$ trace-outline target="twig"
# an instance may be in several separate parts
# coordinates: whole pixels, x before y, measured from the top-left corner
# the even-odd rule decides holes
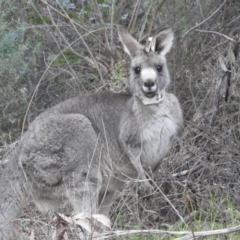
[[[228,67],[229,71],[227,73],[226,92],[225,90],[225,101],[228,102],[229,95],[231,83],[232,69],[232,68],[234,64],[232,61],[231,57],[229,55],[229,62]],[[239,43],[239,39],[235,44],[233,48],[233,51],[232,51],[234,55],[236,61],[237,61],[239,49],[240,41]]]
[[[97,37],[94,33],[89,31],[89,30],[85,28],[81,25],[72,19],[70,19],[68,15],[62,13],[52,6],[45,1],[44,0],[40,0],[42,3],[46,5],[51,9],[57,13],[61,16],[68,20],[70,20],[71,24],[73,24],[77,26],[78,27],[79,27],[85,31],[100,43],[101,46],[103,47],[110,53],[111,57],[115,59],[114,56],[109,48]]]
[[[151,229],[147,230],[135,230],[117,231],[107,232],[100,234],[97,236],[95,236],[99,239],[106,239],[112,237],[127,235],[132,234],[161,234],[180,235],[185,235],[185,236],[178,238],[175,239],[178,240],[188,240],[193,239],[193,237],[192,232],[188,231],[170,231],[160,230]],[[225,235],[231,233],[240,231],[240,225],[238,225],[236,226],[222,229],[214,230],[202,231],[194,232],[196,238],[211,236],[218,235]]]
[[[230,86],[231,70],[231,66],[232,64],[230,58],[229,61],[227,65],[228,72],[221,72],[219,77],[218,78],[216,85],[215,95],[214,100],[213,112],[210,121],[210,126],[213,126],[214,121],[215,117],[217,114],[219,110],[220,94],[220,89],[223,81],[226,75],[227,77],[227,85],[225,95],[225,101],[228,101],[229,90]],[[236,41],[235,44],[233,51],[233,53],[236,59],[237,59],[238,54],[239,50],[239,41]]]
[[[134,10],[132,14],[132,16],[128,25],[128,30],[130,30],[130,28],[134,29],[136,21],[137,16],[139,9],[139,8],[141,4],[141,0],[137,0],[137,2],[135,6]]]
[[[77,55],[71,45],[72,44],[69,44],[66,38],[62,32],[60,30],[53,17],[49,7],[47,5],[47,9],[50,16],[51,16],[52,22],[55,28],[57,29],[58,33],[66,44],[67,44],[67,48],[68,48]],[[74,71],[71,66],[71,64],[69,64],[69,62],[66,57],[64,53],[63,55],[63,51],[57,41],[55,40],[56,43],[59,50],[61,51],[62,55],[69,67],[73,74],[74,72]],[[53,34],[52,33],[52,37],[55,38]],[[74,77],[77,78],[76,74]],[[36,11],[38,10],[36,9],[35,9]]]
[[[231,233],[240,231],[240,225],[237,226],[223,229],[213,230],[197,232],[194,232],[195,236],[195,238],[205,237],[209,236],[220,235],[225,235]],[[174,240],[192,240],[193,238],[193,237],[190,232],[188,235],[187,233],[187,235],[183,237],[177,238]]]
[[[115,0],[113,0],[111,6],[111,22],[110,37],[110,48],[112,52],[114,48],[113,33],[114,17],[115,4]],[[111,60],[111,68],[113,68],[114,62],[112,57]]]
[[[195,165],[191,168],[193,169],[188,170],[185,170],[178,173],[174,173],[170,175],[173,177],[177,177],[182,176],[189,174],[191,174],[199,170],[200,169],[202,169],[204,167],[202,163],[198,164],[200,165],[193,164]]]
[[[237,21],[240,17],[240,14],[238,17],[234,18],[231,22],[227,24],[227,27],[233,23],[233,22]]]
[[[146,27],[146,25],[148,21],[148,16],[152,7],[153,3],[151,4],[149,4],[149,6],[147,10],[146,10],[144,14],[145,14],[145,16],[143,20],[143,23],[141,24],[141,28],[139,32],[138,39],[139,43],[140,42],[147,37],[143,35],[144,31]]]
[[[188,215],[187,215],[183,218],[186,224],[187,223],[191,221],[196,217],[196,215],[200,214],[199,213],[198,211],[194,211],[192,212]],[[178,222],[174,224],[169,230],[170,231],[174,231],[176,229],[180,229],[180,224],[181,226],[182,222],[180,219],[179,221],[176,221]],[[165,234],[158,240],[163,240],[167,237],[169,236],[166,234]]]
[[[201,32],[204,33],[209,33],[221,36],[227,39],[232,42],[236,42],[236,40],[235,40],[232,38],[231,38],[224,34],[218,32],[206,30],[195,29],[195,31]]]
[[[156,18],[156,16],[159,12],[159,10],[162,6],[166,0],[163,0],[160,2],[159,3],[155,10],[153,15],[153,19],[150,25],[149,29],[148,38],[151,36],[153,28]]]
[[[197,24],[193,27],[188,30],[185,34],[183,34],[182,38],[184,38],[188,33],[197,28],[206,22],[210,19],[217,13],[218,13],[225,4],[226,2],[226,0],[224,0],[224,1],[220,6],[219,8],[214,11],[211,15],[204,20],[198,24]]]
[[[216,85],[215,88],[215,93],[213,106],[212,115],[210,119],[210,120],[209,124],[211,128],[212,127],[214,122],[215,117],[219,110],[220,94],[220,90],[224,77],[225,79],[226,72],[221,72],[217,79]]]
[[[105,41],[108,47],[108,49],[111,49],[108,38],[107,30],[106,25],[103,19],[101,10],[100,9],[99,5],[97,1],[98,0],[95,0],[95,5],[97,9],[99,19],[103,29],[104,29]]]
[[[186,225],[186,224],[183,217],[181,216],[179,212],[168,198],[163,192],[159,186],[153,181],[154,185],[156,186],[158,190],[162,195],[166,201],[167,201],[178,216],[182,222]],[[146,173],[148,175],[149,179],[151,177]]]
[[[184,189],[184,194],[183,192],[186,201],[186,205],[189,216],[191,213],[191,211],[189,207],[189,204],[192,204],[192,200],[188,193],[188,183],[193,171],[198,165],[198,163],[202,160],[198,160],[190,170],[187,177],[186,182]],[[194,227],[193,229],[192,219],[190,219],[190,223],[192,235],[194,240],[196,239],[195,236]]]

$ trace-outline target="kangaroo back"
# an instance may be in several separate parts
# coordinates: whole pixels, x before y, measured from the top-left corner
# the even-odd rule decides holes
[[[54,211],[68,200],[74,208],[74,213],[85,212],[108,214],[111,205],[116,195],[116,190],[126,182],[134,178],[140,181],[140,188],[148,194],[152,193],[153,188],[145,176],[153,176],[170,147],[172,139],[182,126],[182,112],[177,98],[172,94],[166,93],[166,87],[170,84],[170,79],[166,61],[166,55],[171,48],[173,39],[173,34],[170,28],[165,29],[149,40],[145,46],[141,45],[124,28],[118,27],[118,33],[125,51],[132,59],[129,67],[130,75],[127,83],[130,93],[121,93],[103,92],[83,95],[70,99],[55,106],[37,117],[22,138],[11,162],[4,173],[0,181],[0,191],[4,194],[0,195],[0,235],[9,237],[10,223],[18,214],[22,208],[22,200],[27,200],[30,195],[41,212]]]

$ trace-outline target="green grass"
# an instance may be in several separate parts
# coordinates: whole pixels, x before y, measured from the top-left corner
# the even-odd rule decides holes
[[[28,22],[29,22],[35,25],[46,23],[49,24],[51,23],[51,19],[49,17],[43,16],[39,16],[38,14],[34,13],[29,13],[28,16]]]
[[[219,211],[223,212],[224,205],[223,203],[220,207],[216,202],[217,198],[217,194],[210,193],[210,208],[207,214],[202,208],[202,206],[200,206],[198,212],[199,214],[195,216],[193,220],[191,221],[186,225],[182,223],[180,223],[178,228],[174,229],[174,231],[192,231],[197,232],[202,231],[206,231],[222,229],[235,226],[239,224],[240,224],[240,215],[239,211],[235,210],[233,205],[230,197],[229,197],[225,200],[225,204],[227,208],[224,212],[225,212],[225,216],[223,216],[221,220],[217,215],[218,211]],[[218,235],[206,237],[203,239],[210,240],[217,240],[222,239],[235,240],[239,239],[240,234],[238,233],[230,233],[230,234],[223,236],[225,235]],[[176,239],[176,236],[170,236],[167,240],[171,240]]]
[[[73,52],[69,51],[64,51],[57,59],[52,62],[52,66],[57,66],[65,64],[69,62],[70,63],[74,63],[80,60],[80,57],[76,56]]]
[[[201,232],[213,230],[218,230],[236,226],[240,224],[240,212],[235,209],[231,199],[232,198],[228,197],[222,201],[222,205],[218,203],[218,194],[210,192],[209,197],[209,209],[206,211],[203,207],[202,203],[197,210],[195,208],[195,214],[193,214],[193,219],[186,224],[181,221],[177,226],[177,227],[167,223],[161,224],[160,230],[164,230],[178,232],[185,232],[183,231],[192,232]],[[124,235],[115,239],[138,240],[144,239],[153,240],[163,239],[166,240],[172,240],[183,237],[183,234],[175,235],[170,235],[159,233],[160,234],[152,233],[150,228],[148,233],[129,233],[128,235]],[[240,236],[240,233],[234,232],[229,234],[221,235],[215,235],[204,237],[204,240],[238,240]],[[117,221],[115,229],[121,230],[125,231],[126,220],[124,215],[118,215]],[[143,229],[141,226],[137,225],[126,229],[126,231],[137,230]],[[190,205],[190,209],[194,211],[193,206]]]

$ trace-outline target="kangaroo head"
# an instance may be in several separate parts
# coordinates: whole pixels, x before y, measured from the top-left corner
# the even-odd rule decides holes
[[[158,103],[162,101],[164,96],[165,89],[169,83],[170,79],[165,56],[168,53],[172,46],[173,38],[173,33],[171,28],[166,28],[160,32],[155,36],[150,38],[146,45],[144,46],[139,43],[129,34],[127,30],[120,26],[118,30],[119,37],[123,45],[125,52],[131,57],[130,77],[128,81],[128,87],[145,105]]]

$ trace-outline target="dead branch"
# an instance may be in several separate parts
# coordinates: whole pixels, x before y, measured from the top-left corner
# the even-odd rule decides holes
[[[236,42],[236,40],[235,40],[232,38],[231,38],[224,34],[214,31],[204,30],[196,29],[194,30],[200,32],[204,33],[208,33],[218,35],[223,37],[232,42]]]
[[[225,4],[226,2],[226,0],[224,0],[224,1],[220,6],[219,8],[214,11],[211,15],[204,20],[198,24],[197,24],[186,32],[187,33],[183,34],[182,38],[184,38],[188,33],[197,28],[206,22],[210,19],[217,13],[218,13]]]

